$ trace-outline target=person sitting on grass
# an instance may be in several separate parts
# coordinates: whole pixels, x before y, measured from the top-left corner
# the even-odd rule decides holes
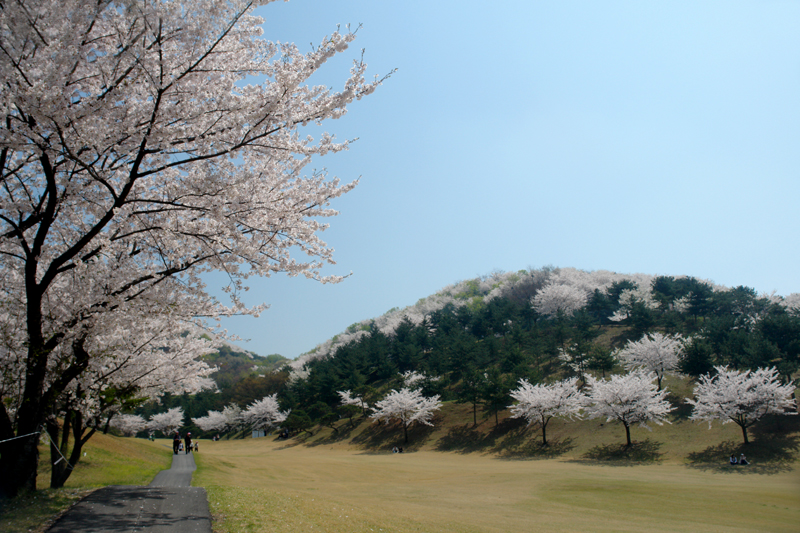
[[[749,465],[749,463],[746,458],[744,454],[742,453],[739,459],[738,464],[741,465]]]
[[[730,459],[730,465],[733,466],[737,465],[737,459],[735,455],[736,454],[731,454]]]

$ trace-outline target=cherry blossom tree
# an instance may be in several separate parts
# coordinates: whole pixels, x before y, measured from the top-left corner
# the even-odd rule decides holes
[[[683,351],[684,341],[682,335],[665,335],[657,332],[651,334],[647,334],[638,341],[630,341],[621,349],[617,351],[616,356],[628,370],[642,369],[648,372],[654,372],[656,375],[658,390],[661,390],[662,381],[666,373],[671,373],[678,370]]]
[[[376,420],[388,422],[392,420],[399,420],[403,426],[404,436],[404,442],[408,443],[408,427],[415,422],[430,426],[434,425],[431,421],[435,412],[441,408],[438,394],[432,397],[424,397],[421,391],[416,389],[403,388],[398,391],[392,389],[383,400],[377,402],[374,407],[375,412],[370,417]]]
[[[203,431],[224,431],[228,424],[227,418],[222,412],[214,411],[209,411],[206,416],[202,417],[192,418],[193,423]]]
[[[174,407],[163,413],[158,413],[151,416],[147,425],[147,428],[154,431],[159,431],[165,436],[169,436],[177,431],[184,424],[184,410],[180,407]]]
[[[341,404],[344,406],[356,406],[361,408],[363,416],[366,417],[368,412],[371,408],[370,407],[363,397],[364,396],[353,395],[349,389],[345,391],[339,391],[337,392],[341,399]]]
[[[549,317],[554,317],[561,313],[567,316],[571,316],[577,311],[585,307],[588,301],[588,296],[585,290],[574,286],[550,283],[542,288],[532,299],[532,304],[535,310],[540,314]]]
[[[702,375],[694,390],[694,399],[685,399],[693,408],[692,420],[707,420],[710,428],[713,420],[720,420],[723,424],[734,422],[741,427],[744,444],[749,444],[747,429],[764,416],[768,414],[797,414],[797,406],[794,397],[795,385],[781,383],[777,368],[763,368],[742,371],[730,370],[725,366],[716,366],[714,375],[708,374]]]
[[[122,414],[114,419],[111,423],[111,426],[117,429],[126,436],[134,436],[139,432],[143,430],[147,427],[147,422],[142,416],[131,414]]]
[[[332,250],[319,236],[327,226],[319,220],[337,214],[328,204],[355,186],[327,178],[325,172],[302,173],[312,157],[346,149],[349,145],[324,132],[317,141],[298,132],[304,126],[343,116],[351,102],[371,93],[383,80],[366,81],[364,62],[357,58],[340,91],[304,84],[328,59],[346,50],[356,34],[334,32],[306,55],[295,46],[261,39],[261,20],[251,11],[270,0],[199,0],[187,3],[152,0],[30,0],[3,4],[0,14],[0,108],[5,118],[0,124],[0,307],[20,327],[16,333],[6,330],[16,350],[3,358],[16,362],[21,394],[15,411],[0,405],[0,493],[13,496],[21,487],[35,488],[38,457],[35,438],[6,440],[37,431],[64,390],[88,368],[92,353],[81,348],[95,319],[102,313],[126,313],[130,307],[165,309],[156,293],[174,291],[210,302],[209,311],[195,314],[212,318],[229,313],[258,313],[263,306],[245,307],[239,298],[248,276],[301,275],[323,282],[338,282],[342,277],[321,275],[320,268],[333,263]],[[228,275],[231,308],[221,306],[207,295],[201,275],[214,269]],[[52,354],[74,352],[66,365],[53,365]],[[253,76],[265,80],[259,85],[246,84]]]
[[[509,407],[512,413],[511,418],[525,418],[529,426],[535,424],[542,428],[542,445],[547,447],[546,430],[548,422],[554,417],[571,419],[579,416],[580,411],[584,406],[586,399],[577,386],[578,378],[573,378],[548,385],[539,384],[531,385],[526,379],[520,379],[518,388],[511,391],[510,395],[517,403]]]
[[[267,430],[272,428],[285,421],[290,411],[280,411],[276,393],[272,395],[256,401],[249,405],[242,413],[242,420],[254,430]]]
[[[106,420],[104,432],[116,414],[123,410],[132,408],[146,400],[157,400],[165,393],[190,394],[216,386],[207,376],[214,370],[198,358],[211,350],[215,343],[188,332],[180,316],[172,315],[173,320],[162,320],[163,317],[124,315],[117,313],[105,313],[96,317],[81,343],[73,346],[63,354],[60,348],[51,353],[51,364],[68,366],[75,357],[89,357],[89,363],[86,369],[67,385],[54,404],[52,414],[47,417],[45,426],[51,440],[51,489],[63,486],[82,457],[82,448]]]
[[[663,425],[666,415],[674,409],[665,398],[668,391],[664,389],[659,391],[654,383],[655,374],[637,371],[623,375],[614,375],[608,380],[594,378],[588,375],[588,403],[586,409],[587,417],[592,418],[605,417],[608,422],[616,420],[624,425],[626,432],[627,446],[631,446],[630,427],[633,423],[650,430],[646,423],[651,421],[659,425]]]

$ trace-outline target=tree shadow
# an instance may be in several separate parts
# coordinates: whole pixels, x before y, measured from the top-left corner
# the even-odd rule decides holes
[[[379,423],[374,423],[349,442],[358,445],[371,452],[390,451],[394,446],[401,447],[406,451],[416,451],[420,449],[435,431],[435,427],[418,424],[412,425],[408,430],[408,443],[404,442],[404,434],[402,425],[397,421],[389,424]]]
[[[500,459],[514,460],[552,459],[560,456],[576,448],[572,438],[568,437],[560,440],[550,439],[547,445],[543,445],[539,439],[527,439],[523,444],[515,446],[507,446],[497,453]]]
[[[356,419],[352,424],[348,421],[336,427],[336,431],[334,431],[330,434],[324,437],[318,439],[312,442],[307,443],[308,446],[313,447],[315,446],[332,444],[348,440],[352,437],[353,431],[357,429],[364,421],[364,419]]]
[[[436,445],[435,450],[440,451],[463,453],[463,454],[484,451],[489,447],[493,446],[497,438],[497,434],[488,433],[484,433],[470,424],[464,425],[451,428],[445,436],[439,439]]]
[[[646,439],[642,441],[634,441],[629,447],[625,444],[603,445],[596,446],[587,451],[581,458],[572,460],[572,462],[608,465],[609,466],[631,466],[656,463],[660,461],[664,454],[658,450],[662,447],[662,443]]]
[[[751,428],[751,433],[754,437],[749,444],[727,440],[699,451],[690,453],[687,457],[687,467],[695,469],[713,472],[733,474],[751,474],[770,475],[794,470],[800,457],[800,435],[792,430],[799,422],[790,421],[766,419]],[[742,466],[729,464],[729,458],[731,454],[738,456],[744,453],[750,464]]]
[[[692,405],[685,402],[685,398],[672,392],[668,392],[666,398],[674,408],[670,415],[673,420],[688,420],[692,413],[693,409]]]

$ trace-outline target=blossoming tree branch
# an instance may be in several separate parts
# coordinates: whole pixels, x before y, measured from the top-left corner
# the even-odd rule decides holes
[[[357,58],[339,91],[305,84],[330,58],[345,51],[356,36],[351,32],[333,32],[306,54],[293,45],[262,40],[261,19],[251,12],[269,0],[198,0],[191,2],[152,0],[21,0],[0,5],[0,63],[2,120],[0,124],[0,304],[4,315],[2,365],[11,369],[0,385],[0,492],[11,495],[23,487],[36,488],[37,438],[7,439],[38,432],[53,412],[56,402],[88,369],[108,338],[106,327],[120,323],[106,315],[147,316],[203,328],[206,320],[232,313],[259,313],[261,306],[248,308],[237,298],[248,276],[301,275],[322,282],[337,282],[341,277],[321,275],[321,267],[334,263],[331,249],[319,235],[328,226],[319,220],[336,215],[329,202],[356,186],[328,178],[324,172],[303,173],[312,157],[348,148],[328,133],[315,140],[299,134],[302,127],[343,116],[351,102],[373,92],[383,79],[366,80],[363,60]],[[200,275],[213,270],[227,274],[232,304],[226,307],[209,297]],[[247,83],[253,76],[265,80],[257,85]],[[146,349],[135,354],[147,362]]]

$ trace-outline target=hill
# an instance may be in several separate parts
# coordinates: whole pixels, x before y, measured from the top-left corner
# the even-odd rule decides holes
[[[800,295],[760,295],[749,287],[726,288],[691,277],[627,275],[604,271],[585,272],[574,269],[549,268],[501,274],[456,283],[406,309],[396,309],[378,318],[352,325],[341,334],[291,364],[292,375],[280,395],[282,408],[305,409],[322,403],[334,408],[339,402],[338,390],[358,391],[373,403],[387,390],[402,385],[402,373],[412,372],[431,377],[422,384],[426,395],[439,394],[443,399],[477,404],[493,415],[511,403],[506,392],[523,378],[532,383],[549,382],[573,375],[593,374],[599,376],[624,371],[613,353],[630,342],[656,332],[686,340],[679,370],[691,378],[710,372],[716,364],[741,369],[775,366],[786,381],[792,379],[800,366]],[[483,390],[480,394],[470,384],[480,380]]]
[[[350,416],[341,406],[340,391],[350,390],[372,405],[392,389],[403,387],[404,374],[423,378],[418,384],[426,396],[437,395],[444,401],[469,406],[475,424],[479,415],[500,423],[512,401],[508,393],[523,379],[533,384],[551,382],[577,375],[583,384],[588,374],[601,377],[625,371],[615,354],[629,343],[658,332],[684,342],[679,371],[692,380],[720,365],[741,370],[776,366],[784,380],[791,381],[800,367],[800,295],[761,295],[749,287],[724,287],[695,278],[549,268],[501,273],[456,283],[404,309],[394,309],[377,318],[361,321],[295,361],[275,360],[273,366],[284,365],[278,372],[262,372],[251,354],[220,353],[215,361],[226,369],[216,378],[223,394],[205,394],[179,399],[191,418],[235,402],[240,408],[268,395],[277,394],[281,409],[293,412],[286,424],[294,431],[303,431],[316,424],[331,425],[341,416]],[[692,393],[688,384],[686,393],[671,396],[673,405],[683,413],[691,409],[683,400]]]

